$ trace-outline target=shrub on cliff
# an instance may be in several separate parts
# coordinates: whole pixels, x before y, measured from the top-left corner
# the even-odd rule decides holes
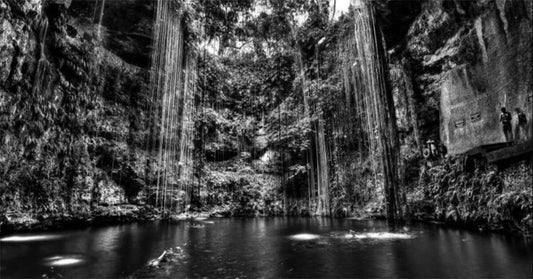
[[[526,181],[531,181],[531,167],[527,161],[522,161],[500,169],[495,166],[491,166],[487,169],[477,169],[471,173],[464,170],[462,156],[447,159],[432,167],[423,167],[418,187],[408,194],[408,202],[413,217],[423,219],[431,219],[492,230],[503,230],[530,236],[533,232],[532,220],[533,204],[533,195]]]

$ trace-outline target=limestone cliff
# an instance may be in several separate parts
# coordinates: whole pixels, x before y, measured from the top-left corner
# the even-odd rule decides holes
[[[421,12],[411,25],[403,41],[393,49],[393,60],[405,62],[411,76],[413,102],[418,109],[413,118],[418,121],[413,125],[420,131],[419,140],[440,139],[447,147],[450,154],[462,153],[480,145],[504,142],[504,137],[498,120],[500,107],[507,107],[509,111],[519,108],[526,112],[529,120],[532,116],[531,105],[532,83],[532,54],[531,1],[455,1],[429,0],[423,2]]]
[[[145,185],[145,164],[148,154],[145,144],[147,129],[147,113],[150,100],[147,95],[148,76],[147,69],[132,65],[125,61],[133,50],[124,47],[127,36],[117,37],[117,32],[123,31],[125,23],[111,23],[103,27],[84,16],[87,1],[31,0],[0,0],[0,7],[0,109],[0,169],[1,225],[45,223],[57,219],[86,219],[103,215],[126,214],[116,207],[122,204],[143,202],[148,196]],[[149,28],[144,37],[149,37],[150,18],[137,18],[138,28]]]
[[[428,0],[421,2],[421,10],[410,25],[407,33],[399,43],[391,46],[392,77],[397,107],[398,123],[404,139],[402,148],[404,192],[407,196],[406,210],[418,219],[442,221],[498,230],[514,231],[521,234],[530,235],[533,230],[530,183],[532,174],[530,153],[513,159],[489,164],[472,164],[468,157],[456,156],[480,146],[504,142],[505,140],[499,120],[500,108],[505,106],[510,111],[519,108],[525,113],[531,127],[533,74],[532,69],[532,1],[482,0],[474,1]],[[420,154],[424,143],[431,139],[444,142],[450,157],[446,159],[423,159]]]

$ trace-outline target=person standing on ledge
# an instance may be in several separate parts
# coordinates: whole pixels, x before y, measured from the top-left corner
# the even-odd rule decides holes
[[[519,108],[515,108],[516,115],[517,119],[515,131],[515,140],[527,140],[527,138],[529,134],[526,114]]]
[[[507,112],[505,107],[502,107],[501,110],[500,121],[502,124],[503,130],[505,137],[506,142],[509,143],[512,141],[512,127],[511,120],[512,122],[512,117],[511,113]]]

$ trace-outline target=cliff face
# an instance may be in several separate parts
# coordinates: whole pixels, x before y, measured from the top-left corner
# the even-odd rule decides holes
[[[122,47],[115,35],[104,26],[105,32],[98,32],[98,25],[83,17],[83,5],[89,1],[33,0],[10,1],[0,0],[0,121],[0,188],[2,225],[21,223],[28,225],[53,218],[90,218],[98,215],[119,214],[116,206],[126,203],[136,203],[145,199],[144,171],[147,153],[145,143],[149,103],[147,87],[149,80],[147,69],[134,66],[124,61],[133,50]]]
[[[441,139],[451,154],[461,153],[482,144],[503,142],[503,134],[499,122],[499,108],[506,107],[510,111],[518,107],[525,111],[531,120],[531,108],[532,80],[531,52],[532,44],[531,12],[532,8],[531,1],[488,1],[455,1],[429,0],[423,2],[421,12],[412,24],[402,43],[394,49],[393,58],[397,61],[403,61],[410,71],[414,101],[417,111],[413,118],[418,121],[415,126],[420,132],[418,140]]]
[[[391,47],[391,70],[399,125],[404,137],[402,149],[404,186],[403,190],[407,196],[406,211],[417,219],[441,221],[497,230],[514,231],[520,234],[529,234],[533,231],[530,183],[532,178],[531,159],[529,155],[517,157],[512,161],[503,161],[486,167],[482,164],[475,170],[466,170],[465,158],[452,156],[445,160],[437,159],[423,160],[420,149],[427,140],[440,140],[446,145],[449,155],[461,154],[480,145],[504,142],[504,135],[499,121],[500,107],[506,107],[513,115],[513,124],[516,124],[515,107],[525,112],[530,126],[532,114],[532,21],[531,17],[533,6],[531,1],[480,0],[475,1],[422,0],[421,11],[410,25],[409,30],[399,43]]]

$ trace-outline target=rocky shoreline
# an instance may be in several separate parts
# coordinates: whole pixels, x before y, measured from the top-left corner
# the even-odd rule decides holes
[[[86,212],[67,214],[37,214],[14,212],[5,213],[1,218],[0,223],[0,234],[3,235],[18,232],[41,231],[74,228],[98,225],[119,224],[125,223],[154,221],[160,219],[161,213],[151,205],[141,205],[123,204],[125,205],[97,206],[90,212]]]
[[[4,214],[0,223],[0,236],[16,233],[21,233],[68,229],[86,227],[125,224],[139,222],[148,222],[162,220],[166,220],[170,222],[176,222],[192,220],[193,221],[204,220],[210,218],[219,218],[242,217],[248,218],[273,217],[277,216],[260,215],[254,216],[223,214],[217,211],[207,212],[190,212],[163,216],[159,210],[155,209],[151,206],[142,206],[127,204],[100,208],[90,214],[82,215],[35,215],[16,213]],[[482,232],[490,232],[519,237],[532,238],[531,229],[526,226],[514,226],[504,223],[499,224],[486,222],[458,220],[450,218],[438,218],[433,215],[424,212],[418,211],[407,216],[403,223],[409,224],[418,223],[423,223]],[[335,218],[342,218],[362,220],[385,220],[385,216],[381,214],[371,213],[360,213],[356,216],[338,217]],[[298,217],[311,218],[314,216],[299,216]]]
[[[421,168],[418,185],[408,190],[406,200],[408,211],[407,216],[416,221],[426,221],[443,223],[447,225],[471,228],[478,230],[512,234],[527,237],[533,237],[533,194],[531,190],[532,161],[528,157],[506,165],[489,165],[471,170],[467,166],[463,157],[451,157]]]

